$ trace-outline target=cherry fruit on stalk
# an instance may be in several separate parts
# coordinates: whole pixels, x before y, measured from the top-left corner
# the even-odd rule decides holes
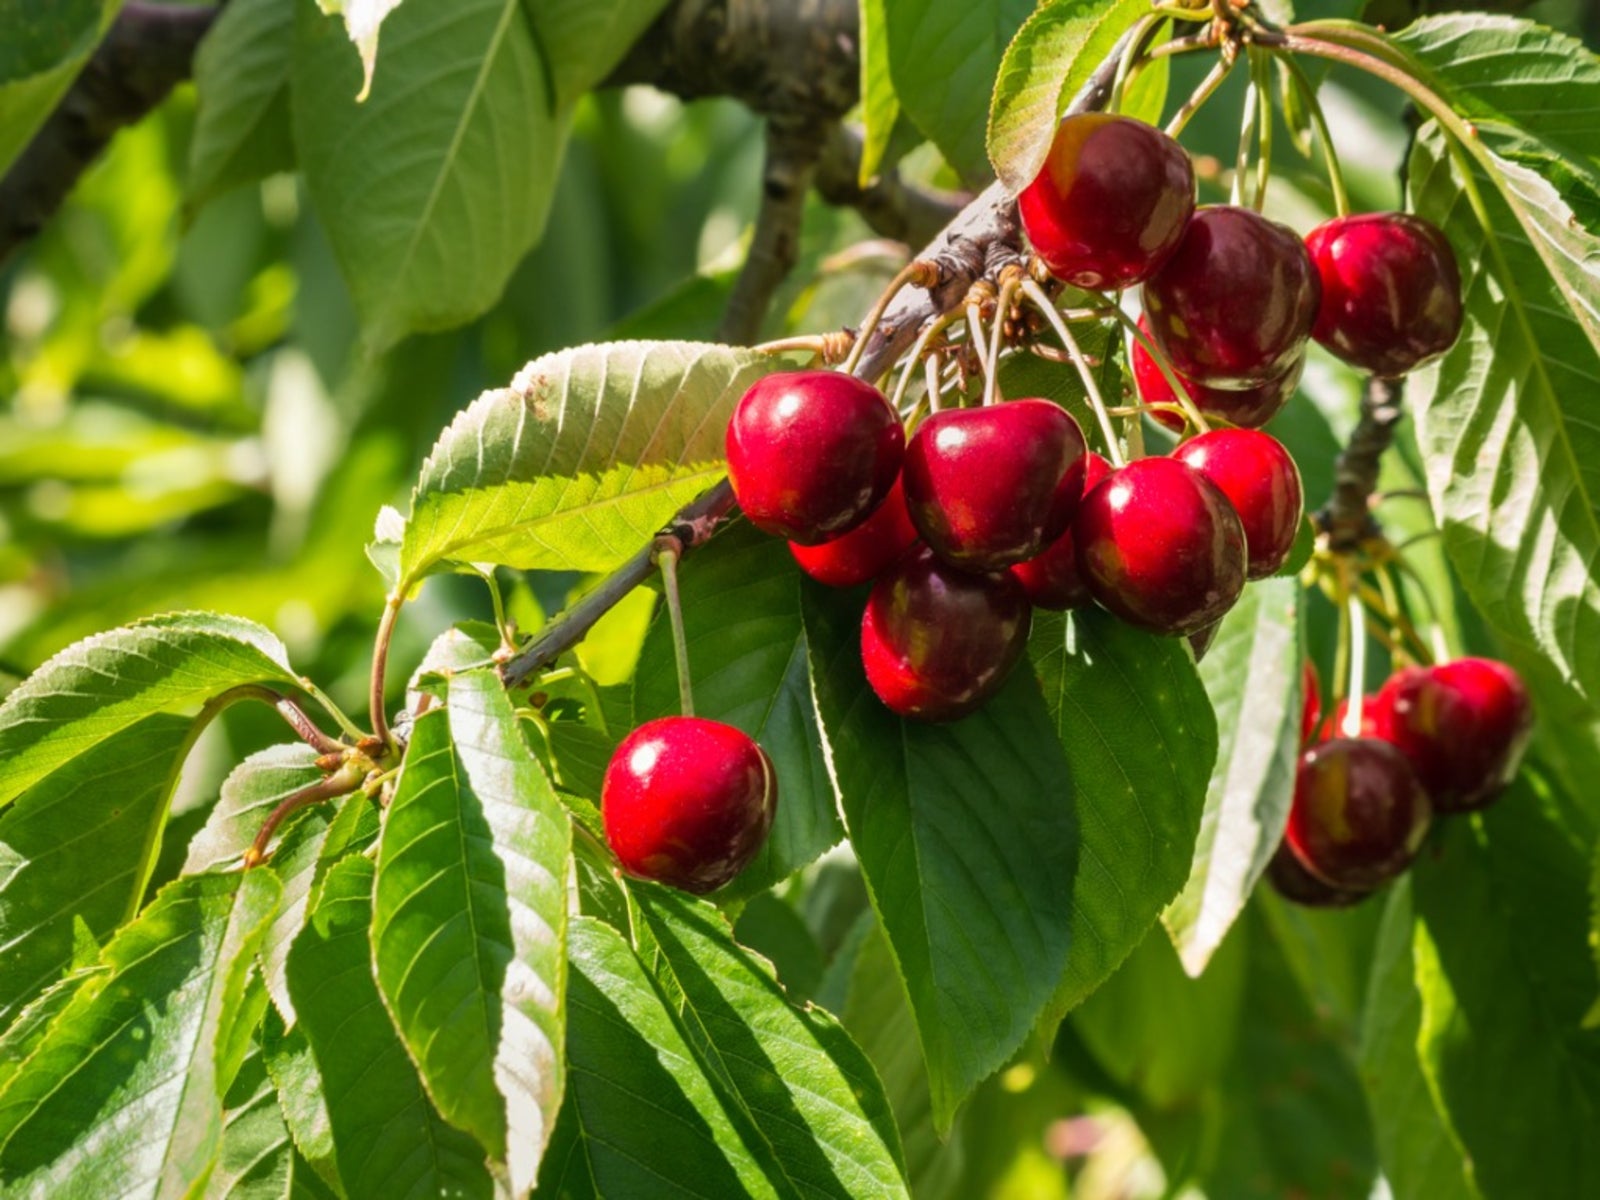
[[[904,432],[897,415],[879,389],[849,375],[824,369],[774,373],[753,383],[740,400],[727,429],[726,448],[730,481],[741,509],[760,530],[811,546],[841,535],[863,522],[888,494],[896,479],[904,452]]]
[[[630,733],[616,749],[603,778],[601,806],[605,838],[626,872],[696,893],[707,893],[728,883],[754,858],[769,834],[777,800],[776,776],[770,759],[756,743],[735,727],[703,718],[680,716],[651,720]]]
[[[1302,699],[1300,740],[1302,747],[1310,742],[1317,728],[1322,712],[1320,679],[1314,663],[1309,657],[1304,663],[1302,670]]]
[[[1336,738],[1308,749],[1301,756],[1284,839],[1303,867],[1326,884],[1349,891],[1370,891],[1400,874],[1413,860],[1426,832],[1431,815],[1430,801],[1403,754],[1387,742],[1372,738]]]
[[[1313,332],[1317,341],[1346,362],[1378,376],[1400,376],[1450,349],[1462,326],[1461,280],[1455,255],[1440,228],[1412,214],[1389,212],[1336,217],[1314,230],[1305,239],[1321,281],[1322,298]]]
[[[1304,243],[1292,230],[1243,207],[1204,206],[1197,210],[1174,254],[1143,286],[1144,307],[1152,334],[1178,372],[1200,384],[1232,389],[1254,388],[1284,377],[1303,350],[1318,311],[1320,281]]]
[[[1395,745],[1406,756],[1439,812],[1460,812],[1482,808],[1496,798],[1515,773],[1532,730],[1532,710],[1528,693],[1516,671],[1502,662],[1481,658],[1465,658],[1430,667],[1408,667],[1393,675],[1379,692],[1374,714],[1376,735]]]
[[[974,574],[943,563],[928,547],[918,545],[878,579],[870,594],[862,623],[861,652],[868,681],[884,705],[900,715],[931,721],[949,720],[970,713],[998,690],[1025,649],[1032,611],[1020,584],[1005,572]]]
[[[898,478],[882,503],[863,523],[837,538],[815,546],[806,546],[790,542],[790,552],[804,572],[825,585],[842,588],[853,587],[874,579],[891,565],[916,541],[917,535],[905,503],[902,484]]]
[[[1022,585],[1030,601],[1037,607],[1055,610],[1066,610],[1090,603],[1092,598],[1079,566],[1072,531],[1070,527],[1035,557],[1011,566],[1010,572]],[[1083,489],[1086,494],[1111,472],[1111,464],[1098,453],[1090,452],[1086,456],[1086,464]]]
[[[1246,566],[1245,532],[1239,517],[1221,490],[1187,464],[1167,456],[1140,459],[1116,470],[1085,496],[1073,530],[1081,570],[1096,601],[1126,622],[1154,632],[1171,635],[1191,635],[1220,619],[1237,600],[1244,586]]]
[[[1077,287],[1117,290],[1147,278],[1175,249],[1195,208],[1195,176],[1188,155],[1176,141],[1157,128],[1126,116],[1095,113],[1069,116],[1059,124],[1040,174],[1018,195],[1018,211],[1030,243],[1054,276]]]
[[[1084,492],[1085,444],[1081,430],[1071,414],[1043,399],[1021,399],[977,408],[940,411],[921,421],[906,450],[903,471],[905,496],[912,520],[925,541],[946,562],[974,571],[994,571],[1033,557],[1067,530]]]
[[[1350,890],[1333,886],[1309,872],[1284,841],[1280,843],[1266,869],[1266,875],[1273,888],[1285,898],[1303,906],[1316,907],[1345,907],[1357,903],[1371,893],[1367,890]]]
[[[1213,430],[1186,441],[1172,455],[1205,476],[1228,498],[1244,526],[1247,548],[1247,579],[1255,580],[1271,576],[1288,561],[1303,516],[1303,488],[1298,468],[1281,442],[1255,429]]]
[[[1255,387],[1233,390],[1202,385],[1174,371],[1200,414],[1245,429],[1260,428],[1278,414],[1293,396],[1304,370],[1305,356],[1298,355],[1285,373]],[[1179,400],[1165,374],[1141,342],[1135,339],[1131,355],[1131,369],[1136,389],[1142,402],[1147,405],[1176,405]],[[1182,431],[1186,422],[1180,413],[1157,408],[1149,414],[1155,421],[1175,431]],[[1148,317],[1140,316],[1139,328],[1149,335]]]

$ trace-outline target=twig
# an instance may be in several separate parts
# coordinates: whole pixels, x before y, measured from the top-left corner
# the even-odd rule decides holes
[[[971,198],[970,193],[948,192],[907,182],[894,170],[883,170],[864,187],[859,182],[859,166],[865,141],[859,129],[851,125],[836,125],[831,128],[817,164],[815,190],[832,206],[853,208],[878,235],[917,246],[929,242],[958,215]]]
[[[1403,381],[1397,378],[1370,377],[1363,392],[1359,421],[1336,461],[1334,490],[1326,504],[1315,514],[1318,527],[1327,534],[1329,546],[1333,551],[1350,551],[1379,532],[1369,503],[1376,490],[1381,456],[1393,441],[1396,427],[1402,415]]]
[[[759,337],[774,295],[797,261],[806,196],[820,147],[816,137],[768,123],[761,198],[751,246],[739,273],[717,332],[719,341],[746,345]]]

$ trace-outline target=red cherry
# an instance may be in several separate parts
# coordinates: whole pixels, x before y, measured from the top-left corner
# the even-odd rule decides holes
[[[1058,610],[1070,609],[1089,603],[1092,598],[1078,568],[1072,533],[1070,528],[1036,556],[1012,566],[1009,571],[1022,585],[1030,601],[1037,607]],[[1085,459],[1084,494],[1088,492],[1111,472],[1110,462],[1097,453],[1089,452]]]
[[[1079,287],[1117,290],[1146,278],[1174,251],[1194,210],[1195,180],[1192,165],[1182,146],[1159,129],[1128,117],[1103,114],[1082,114],[1068,117],[1059,124],[1042,171],[1018,196],[1018,212],[1034,250],[1057,278]]]
[[[1313,660],[1307,659],[1304,663],[1302,677],[1302,714],[1300,739],[1302,747],[1309,743],[1316,729],[1321,716],[1321,697],[1319,676]]]
[[[903,554],[918,537],[905,503],[901,481],[897,478],[885,501],[860,525],[839,537],[816,546],[805,546],[791,542],[788,548],[803,571],[820,582],[833,587],[850,588],[874,579]]]
[[[1247,549],[1247,578],[1254,580],[1271,576],[1288,561],[1303,515],[1303,490],[1298,468],[1282,444],[1267,434],[1253,430],[1211,430],[1180,445],[1172,455],[1201,473],[1225,495],[1238,514],[1245,530]]]
[[[930,721],[949,720],[972,712],[997,691],[1025,649],[1032,612],[1020,585],[1007,573],[972,574],[945,564],[927,547],[918,545],[878,579],[870,594],[862,623],[861,652],[868,681],[882,702],[899,715]]]
[[[1345,737],[1344,726],[1349,707],[1349,699],[1340,700],[1323,722],[1314,739],[1318,742],[1325,742],[1333,739]],[[1358,735],[1363,738],[1377,737],[1379,726],[1378,710],[1380,702],[1379,695],[1364,695]]]
[[[1283,377],[1303,350],[1317,313],[1321,285],[1304,243],[1290,229],[1241,207],[1207,206],[1197,210],[1173,256],[1144,284],[1143,299],[1152,334],[1179,373],[1201,383],[1224,388],[1253,388]]]
[[[1273,888],[1285,898],[1301,905],[1313,907],[1344,907],[1357,903],[1371,893],[1366,890],[1346,890],[1327,883],[1308,871],[1285,842],[1281,842],[1268,864],[1266,875]]]
[[[764,751],[739,729],[716,721],[692,717],[668,717],[647,722],[625,738],[614,753],[603,778],[601,804],[605,836],[624,869],[638,877],[660,881],[694,893],[707,893],[731,881],[754,857],[768,837],[777,801],[777,783],[772,763]]]
[[[1285,373],[1255,387],[1235,391],[1200,384],[1179,374],[1178,378],[1201,413],[1208,418],[1224,421],[1233,426],[1250,429],[1262,427],[1283,408],[1294,394],[1304,370],[1305,356],[1298,355]],[[1136,388],[1143,403],[1153,405],[1178,403],[1177,397],[1165,375],[1141,342],[1135,340],[1131,356],[1131,368]],[[1150,414],[1157,422],[1175,431],[1183,431],[1186,423],[1181,414],[1158,409]],[[1141,315],[1138,326],[1148,335],[1148,319]]]
[[[969,570],[997,570],[1033,557],[1067,529],[1084,492],[1085,443],[1077,422],[1061,408],[1043,399],[1024,399],[979,408],[938,412],[921,422],[906,449],[903,471],[905,495],[913,523],[929,546],[945,561]]]
[[[1515,774],[1532,729],[1532,710],[1528,693],[1518,674],[1505,663],[1482,658],[1464,658],[1429,668],[1413,667],[1398,671],[1380,690],[1376,734],[1402,750],[1439,812],[1459,812],[1482,808],[1493,800]]]
[[[1390,212],[1347,216],[1331,220],[1311,232],[1305,239],[1322,284],[1322,298],[1313,332],[1314,338],[1341,359],[1378,376],[1399,376],[1450,349],[1462,326],[1461,282],[1455,255],[1440,228],[1412,214]]]
[[[859,379],[834,371],[812,370],[771,374],[754,383],[739,401],[727,430],[726,447],[729,475],[737,501],[750,520],[763,531],[808,545],[829,540],[859,525],[880,504],[894,484],[904,451],[904,430],[883,393]]]
[[[1335,738],[1305,751],[1301,756],[1285,839],[1302,866],[1324,882],[1345,890],[1370,890],[1397,876],[1411,863],[1425,835],[1432,812],[1429,799],[1404,756],[1387,742],[1371,738]]]
[[[1238,599],[1245,581],[1246,546],[1243,525],[1224,495],[1200,473],[1174,458],[1152,457],[1135,461],[1112,473],[1085,496],[1073,529],[1081,569],[1094,599],[1123,620],[1154,632],[1178,636],[1195,633],[1218,620]]]

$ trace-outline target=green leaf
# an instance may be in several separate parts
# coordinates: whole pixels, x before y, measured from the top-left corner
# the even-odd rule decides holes
[[[568,925],[571,972],[568,982],[568,1094],[541,1170],[538,1194],[563,1197],[648,1196],[653,1198],[742,1196],[775,1197],[778,1193],[742,1143],[714,1089],[637,958],[619,933],[596,919],[579,916]]]
[[[872,1065],[834,1019],[822,1009],[792,1005],[767,965],[736,944],[722,915],[714,908],[660,887],[637,885],[632,889],[682,997],[679,1010],[690,1041],[715,1078],[722,1080],[757,1127],[795,1191],[807,1195],[908,1196],[893,1115]]]
[[[1293,793],[1300,738],[1302,658],[1297,579],[1266,579],[1251,586],[1225,620],[1198,671],[1215,712],[1219,740],[1188,883],[1163,916],[1187,972],[1198,977],[1240,913],[1280,841]]]
[[[17,1018],[0,1036],[0,1095],[43,1039],[50,1026],[82,987],[94,976],[106,973],[107,968],[94,965],[87,965],[73,970],[52,984],[23,1008]]]
[[[0,938],[6,968],[0,972],[0,1029],[11,1023],[22,1006],[62,975],[73,960],[75,925],[80,921],[92,936],[103,939],[135,915],[149,881],[191,722],[171,714],[153,714],[108,737],[20,796],[14,806],[0,813]]]
[[[388,19],[384,67],[365,102],[356,99],[362,76],[337,27],[300,0],[292,69],[292,112],[295,143],[308,188],[357,307],[370,348],[380,351],[411,331],[448,328],[481,313],[497,300],[513,270],[544,229],[568,125],[551,114],[549,83],[521,0],[460,0],[451,4],[405,3]]]
[[[890,73],[903,110],[965,179],[976,182],[990,173],[985,151],[985,103],[1005,48],[1031,11],[1030,0],[1002,0],[989,4],[946,3],[941,0],[896,0],[885,5]]]
[[[343,1185],[338,1173],[331,1123],[321,1078],[313,1052],[303,1026],[286,1029],[277,1009],[269,1009],[264,1015],[260,1035],[265,1067],[275,1087],[279,1108],[298,1155],[328,1187],[343,1196]]]
[[[237,870],[266,817],[288,795],[323,778],[323,773],[315,766],[319,752],[302,742],[276,745],[252,754],[231,771],[221,786],[219,798],[203,826],[190,843],[182,870],[183,874]]]
[[[815,706],[811,696],[800,595],[800,572],[783,541],[743,524],[719,536],[684,563],[680,573],[680,590],[697,715],[730,723],[754,738],[773,760],[780,790],[772,833],[755,860],[722,895],[736,897],[761,893],[822,854],[843,837],[820,744]],[[641,654],[634,685],[635,722],[678,713],[679,701],[670,623],[663,611],[653,624]]]
[[[193,207],[235,187],[294,167],[295,155],[290,126],[289,81],[294,42],[295,6],[282,0],[232,0],[222,10],[196,53],[194,71],[198,108],[184,189],[188,203]]]
[[[1030,650],[1073,785],[1077,831],[1076,871],[1067,877],[1071,926],[1071,956],[1047,1015],[1052,1023],[1089,994],[1131,951],[1188,878],[1217,744],[1217,725],[1191,656],[1181,639],[1159,638],[1136,630],[1095,609],[1069,615],[1037,614]]]
[[[858,170],[858,183],[865,188],[881,167],[900,113],[900,104],[891,75],[887,30],[889,0],[859,0],[860,113],[863,129],[863,145]]]
[[[182,613],[156,617],[83,640],[50,659],[0,704],[0,806],[102,742],[153,712],[193,711],[230,688],[250,682],[299,686],[281,642],[262,626],[235,618],[203,613]]]
[[[342,16],[349,39],[357,49],[363,71],[363,81],[360,98],[365,99],[372,85],[380,30],[384,20],[399,4],[401,0],[316,0],[322,13]]]
[[[120,8],[120,0],[69,0],[43,5],[31,0],[0,0],[0,28],[7,32],[0,50],[0,175],[2,177],[61,99]]]
[[[639,549],[678,508],[722,477],[725,427],[739,398],[756,379],[782,364],[752,351],[703,344],[664,342],[591,345],[548,355],[527,365],[508,388],[486,392],[447,427],[422,468],[404,538],[401,575],[408,587],[447,560],[492,562],[520,569],[609,571]]]
[[[259,1046],[254,1046],[243,1062],[225,1098],[224,1126],[218,1163],[204,1191],[205,1200],[270,1200],[289,1196],[297,1159],[278,1104],[276,1090],[266,1069],[265,1058]]]
[[[553,92],[555,112],[568,112],[589,91],[602,83],[641,37],[666,4],[666,0],[523,0],[524,9],[533,29],[542,62]]]
[[[860,599],[809,587],[803,593],[806,633],[823,734],[841,812],[910,1000],[930,1077],[935,1117],[941,1131],[948,1130],[957,1107],[979,1082],[1002,1066],[1024,1041],[1068,964],[1071,915],[1067,901],[1080,865],[1074,817],[1074,785],[1033,679],[1022,669],[980,711],[952,724],[933,725],[900,719],[881,705],[866,682],[860,662]]]
[[[163,889],[139,919],[125,926],[106,947],[101,963],[110,970],[95,976],[76,992],[0,1096],[0,1176],[16,1194],[177,1194],[206,1179],[214,1165],[223,1133],[223,1097],[239,1064],[224,1050],[239,1037],[234,1025],[259,1019],[260,1007],[243,1004],[246,978],[254,951],[278,901],[278,883],[266,872],[184,878]]]
[[[441,1115],[473,1136],[508,1167],[513,1193],[531,1187],[561,1099],[567,872],[572,827],[523,736],[512,703],[494,670],[465,671],[450,677],[447,706],[418,718],[379,844],[372,938],[378,987]]]
[[[492,1196],[492,1181],[474,1139],[446,1123],[436,1112],[386,1011],[373,978],[368,929],[371,923],[374,867],[365,857],[345,858],[328,873],[317,908],[289,954],[288,977],[300,1026],[307,1036],[322,1083],[339,1175],[351,1200],[444,1195],[485,1198]]]

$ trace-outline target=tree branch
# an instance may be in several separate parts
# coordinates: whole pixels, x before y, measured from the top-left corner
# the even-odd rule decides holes
[[[858,179],[864,142],[859,128],[839,123],[831,128],[817,167],[815,185],[819,194],[832,206],[854,208],[878,235],[912,245],[926,245],[973,199],[970,193],[945,192],[905,182],[895,170],[882,172],[863,188]]]
[[[1363,392],[1359,421],[1336,461],[1334,490],[1326,504],[1315,515],[1316,526],[1328,535],[1330,549],[1349,552],[1380,531],[1369,506],[1376,489],[1382,453],[1392,444],[1396,428],[1402,416],[1403,379],[1370,377]]]
[[[819,150],[816,138],[769,123],[766,135],[766,154],[762,180],[762,195],[752,243],[734,287],[717,334],[719,340],[739,345],[757,341],[774,294],[797,261],[805,201]]]

